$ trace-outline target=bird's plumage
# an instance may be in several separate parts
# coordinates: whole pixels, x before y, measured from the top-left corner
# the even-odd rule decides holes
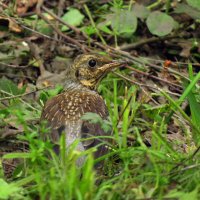
[[[51,127],[52,131],[51,138],[55,143],[58,141],[62,132],[68,133],[66,135],[66,142],[69,146],[75,139],[80,138],[84,138],[91,137],[91,135],[96,136],[104,134],[104,131],[100,128],[99,124],[91,124],[88,122],[84,122],[81,118],[85,113],[90,112],[96,113],[104,119],[106,119],[108,115],[107,109],[103,99],[98,93],[94,91],[90,91],[90,90],[86,88],[82,88],[81,93],[78,87],[75,89],[69,89],[65,92],[56,96],[53,98],[47,101],[43,110],[41,118],[46,119],[49,123]],[[87,146],[84,147],[87,148]]]
[[[106,119],[108,116],[108,111],[104,101],[102,97],[97,93],[95,89],[97,85],[102,78],[107,72],[115,67],[120,66],[120,63],[115,63],[108,59],[101,56],[90,54],[85,54],[87,55],[82,55],[76,58],[73,65],[70,67],[68,75],[66,78],[65,88],[64,92],[58,95],[47,101],[44,107],[41,117],[42,120],[47,120],[49,125],[51,128],[51,138],[54,143],[57,143],[62,133],[66,134],[66,147],[70,146],[76,139],[87,138],[93,136],[101,136],[106,134],[99,124],[93,124],[83,120],[82,117],[85,113],[90,112],[98,114],[102,119]],[[98,139],[94,139],[88,140],[79,143],[76,150],[84,151],[84,150],[98,145],[97,149],[95,153],[95,157],[98,157],[104,154],[107,150],[105,145],[99,145],[102,141]]]

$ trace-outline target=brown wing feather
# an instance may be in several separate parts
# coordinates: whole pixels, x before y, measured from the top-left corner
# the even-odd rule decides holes
[[[104,119],[106,119],[108,115],[108,112],[105,104],[101,96],[94,92],[85,92],[80,93],[76,91],[68,92],[58,95],[47,101],[43,110],[41,117],[42,120],[47,120],[51,128],[52,128],[51,137],[54,143],[58,140],[62,131],[69,132],[72,134],[79,135],[84,138],[87,137],[91,137],[91,135],[99,136],[100,135],[105,135],[105,133],[102,129],[99,124],[92,124],[86,121],[79,120],[83,114],[89,112],[93,112],[98,114]],[[86,149],[101,143],[101,140],[96,139],[82,145],[86,148]],[[95,157],[98,157],[106,152],[106,148],[103,144],[102,146],[98,147],[98,151],[95,153]]]

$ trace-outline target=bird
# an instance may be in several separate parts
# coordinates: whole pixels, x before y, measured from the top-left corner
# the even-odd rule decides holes
[[[50,139],[54,144],[59,141],[62,134],[65,134],[65,144],[68,149],[76,139],[80,139],[80,141],[76,147],[76,150],[81,152],[86,150],[92,147],[96,147],[97,150],[94,153],[94,158],[98,158],[104,155],[108,152],[108,148],[106,147],[105,143],[101,145],[102,139],[95,138],[81,141],[81,139],[89,138],[92,136],[105,136],[110,134],[104,131],[99,124],[93,124],[88,121],[82,119],[83,115],[88,112],[97,114],[104,120],[108,118],[108,109],[102,96],[97,92],[97,88],[100,82],[105,75],[115,68],[123,66],[125,62],[121,61],[116,61],[104,56],[96,54],[82,54],[77,56],[74,60],[73,64],[69,66],[68,70],[66,74],[66,80],[64,84],[64,92],[55,96],[47,101],[44,106],[41,116],[41,120],[45,120],[50,128]],[[85,158],[83,159],[79,159],[77,165],[79,166],[83,165]]]

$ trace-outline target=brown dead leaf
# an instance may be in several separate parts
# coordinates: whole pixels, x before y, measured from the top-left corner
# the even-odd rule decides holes
[[[4,128],[0,130],[0,137],[1,141],[2,139],[10,137],[15,138],[17,134],[22,133],[24,130],[22,126],[21,126],[17,129],[13,127],[7,126],[5,127]]]
[[[25,14],[28,10],[30,8],[34,7],[37,3],[38,0],[16,0],[16,2],[15,9],[17,14],[20,15]]]
[[[5,26],[5,24],[9,24],[8,25],[9,30],[14,32],[18,33],[22,32],[22,29],[17,23],[14,19],[6,17],[1,17],[0,15],[0,25]]]
[[[24,81],[23,80],[18,83],[18,88],[21,88],[19,89],[23,88],[24,84]]]

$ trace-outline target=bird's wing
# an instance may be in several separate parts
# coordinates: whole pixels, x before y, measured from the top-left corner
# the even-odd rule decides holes
[[[96,113],[104,119],[106,119],[108,115],[108,112],[104,101],[101,96],[96,93],[79,93],[74,91],[70,93],[63,93],[47,101],[43,110],[41,117],[42,120],[47,120],[52,130],[51,135],[53,142],[57,142],[59,139],[62,132],[66,132],[66,140],[68,144],[72,143],[76,138],[88,138],[94,136],[104,135],[106,133],[102,129],[99,124],[92,124],[87,121],[83,121],[81,118],[85,113],[90,112]],[[95,139],[83,141],[83,145],[86,149],[92,146],[96,146],[96,145],[101,143],[101,140]],[[101,154],[104,151],[102,147],[99,147],[97,152]],[[73,141],[70,140],[73,139]]]

